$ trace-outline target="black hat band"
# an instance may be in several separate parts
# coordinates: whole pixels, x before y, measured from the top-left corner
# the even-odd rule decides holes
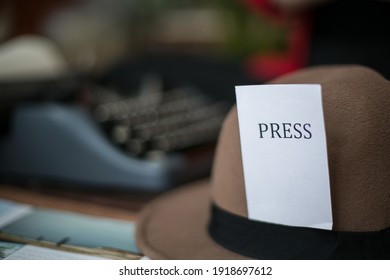
[[[209,226],[209,234],[217,243],[226,248],[242,255],[257,259],[390,259],[390,227],[380,231],[374,232],[342,232],[304,227],[298,227],[281,225],[251,220],[228,212],[213,204],[211,219]]]

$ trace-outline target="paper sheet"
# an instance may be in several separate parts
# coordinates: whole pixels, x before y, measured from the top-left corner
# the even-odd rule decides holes
[[[239,125],[247,201],[249,218],[256,220],[286,225],[328,229],[332,229],[332,215],[326,141],[322,104],[321,89],[320,85],[259,85],[257,86],[237,86],[236,91]]]
[[[2,199],[0,199],[0,228],[1,228],[18,220],[32,213],[33,212],[33,208],[31,206],[23,204],[17,203]]]
[[[105,258],[99,257],[82,254],[67,252],[47,248],[39,247],[31,245],[26,245],[7,256],[4,260],[108,260]]]

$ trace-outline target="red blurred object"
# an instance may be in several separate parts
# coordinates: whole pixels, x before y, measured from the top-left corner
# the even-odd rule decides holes
[[[276,77],[296,70],[303,67],[307,64],[311,31],[311,21],[309,13],[288,13],[285,11],[279,9],[268,0],[242,0],[244,4],[248,6],[254,13],[274,24],[285,26],[289,29],[288,37],[286,39],[287,43],[287,47],[285,51],[281,53],[265,53],[254,55],[248,58],[246,65],[250,74],[257,78],[264,80],[268,80]]]

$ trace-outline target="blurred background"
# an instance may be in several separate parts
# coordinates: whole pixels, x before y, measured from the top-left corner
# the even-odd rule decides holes
[[[258,15],[264,11],[257,7],[256,1],[223,1],[219,0],[203,1],[174,1],[170,0],[156,1],[150,0],[142,1],[126,0],[112,1],[102,0],[90,1],[86,0],[36,1],[11,1],[1,0],[1,38],[3,42],[21,35],[32,34],[41,35],[51,40],[59,49],[71,66],[96,73],[102,73],[125,58],[138,58],[150,53],[157,54],[174,54],[179,53],[205,55],[222,59],[232,59],[239,62],[251,55],[261,53],[280,53],[285,51],[287,47],[286,33],[290,27],[275,18],[271,20]]]
[[[143,0],[58,0],[0,0],[0,180],[4,183],[22,185],[69,187],[80,190],[159,192],[209,175],[218,134],[224,117],[235,101],[234,86],[242,84],[259,84],[304,67],[329,64],[362,64],[373,68],[388,78],[390,74],[390,43],[389,1],[362,0],[352,1],[298,0]]]

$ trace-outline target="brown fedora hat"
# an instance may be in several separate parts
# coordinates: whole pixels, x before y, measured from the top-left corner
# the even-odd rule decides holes
[[[302,70],[275,80],[270,83],[291,84],[321,84],[327,142],[332,204],[333,230],[320,230],[269,224],[249,220],[247,211],[236,106],[231,110],[222,127],[216,153],[211,179],[180,188],[161,196],[146,206],[139,216],[136,238],[138,246],[145,255],[153,259],[248,259],[252,258],[275,259],[359,259],[371,258],[376,259],[390,258],[390,100],[390,82],[371,69],[359,66],[325,66]]]

